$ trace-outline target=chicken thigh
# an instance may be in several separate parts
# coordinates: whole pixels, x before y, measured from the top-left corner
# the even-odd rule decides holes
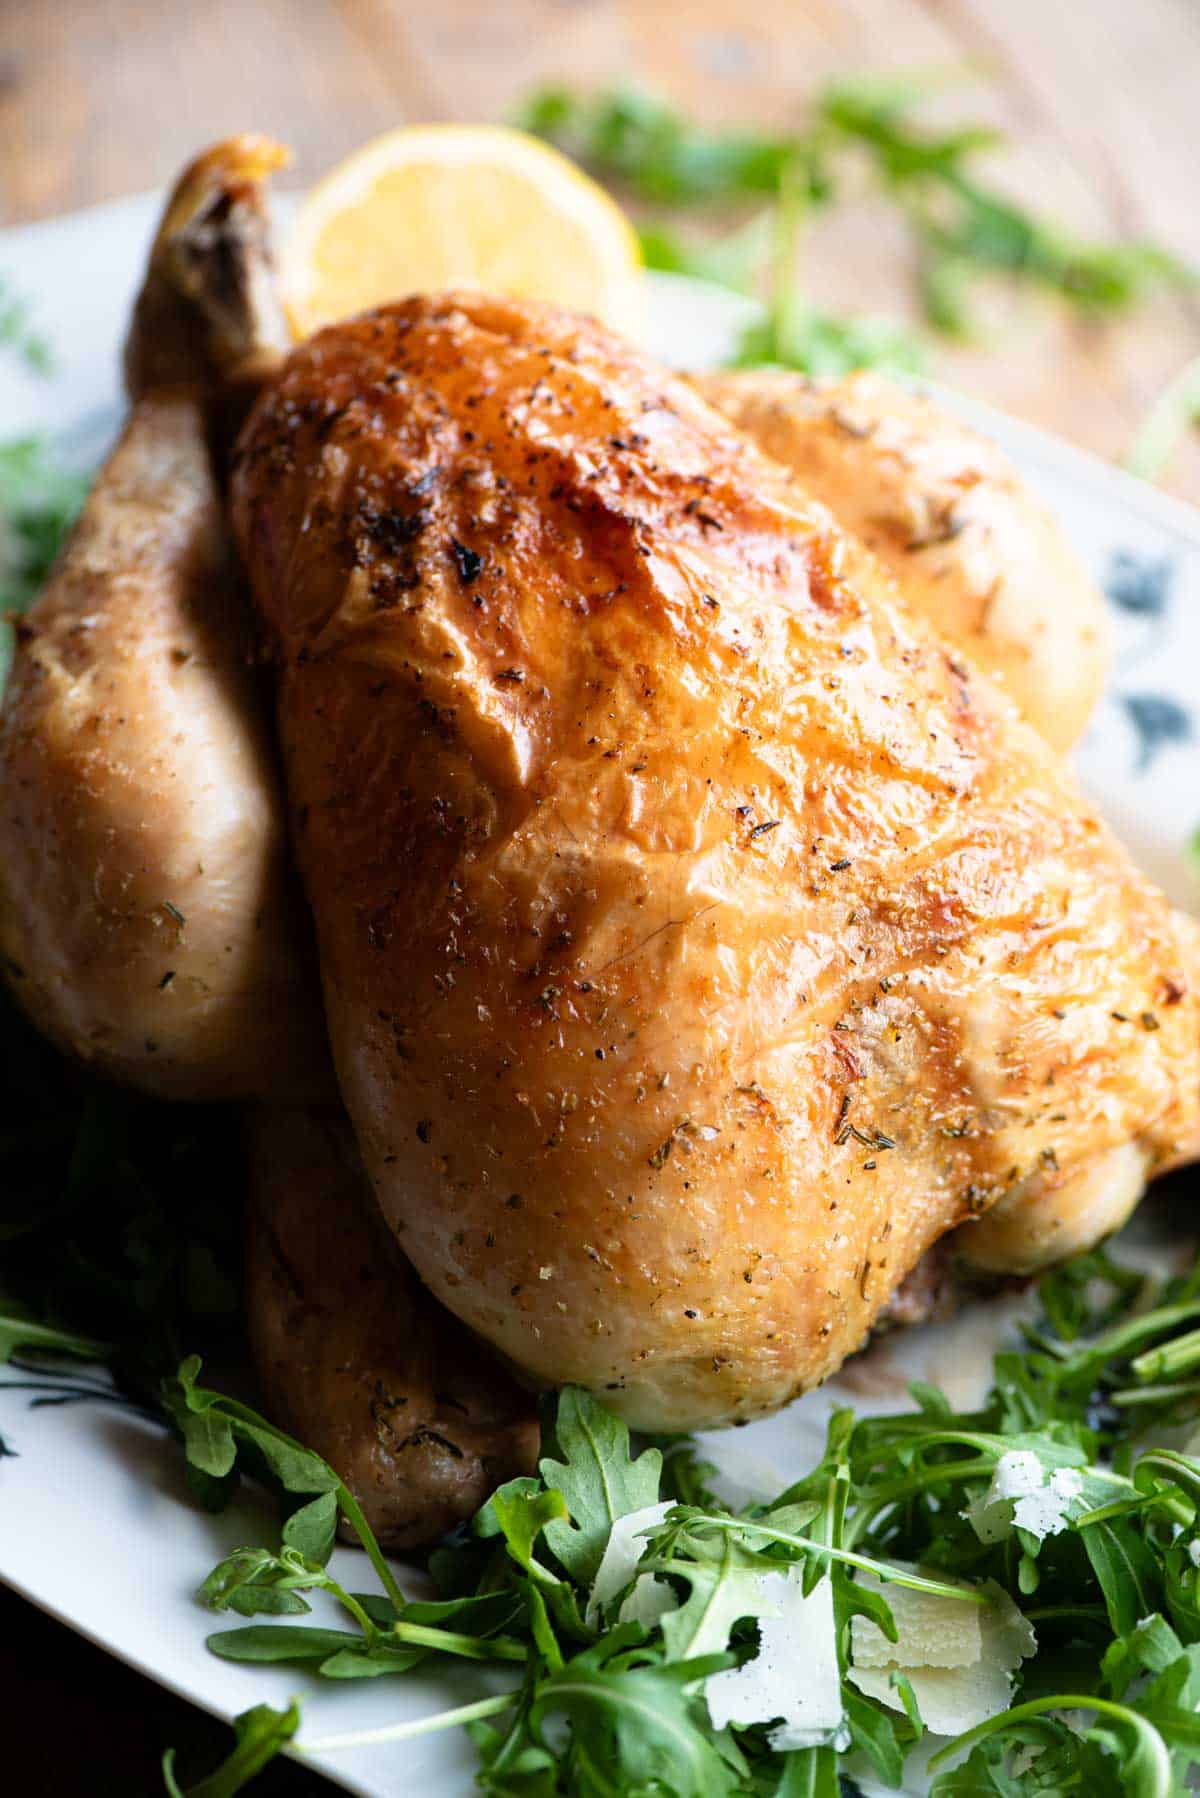
[[[640,1426],[675,1429],[754,1416],[819,1381],[857,1347],[892,1291],[934,1241],[1003,1202],[1008,1219],[1113,1188],[1102,1229],[1130,1207],[1149,1173],[1195,1145],[1200,1107],[1200,1027],[1174,921],[1035,734],[991,683],[905,615],[887,573],[691,391],[592,323],[527,304],[449,295],[418,298],[328,330],[294,353],[242,433],[233,478],[236,534],[279,665],[279,722],[299,857],[317,929],[326,1008],[342,1090],[384,1215],[432,1292],[537,1382],[583,1382]]]
[[[337,1467],[384,1547],[396,1551],[429,1542],[469,1519],[497,1486],[518,1474],[534,1472],[539,1440],[536,1398],[425,1291],[373,1210],[348,1124],[339,1112],[262,1107],[251,1121],[251,1197],[247,1217],[246,1302],[254,1359],[267,1408],[274,1419]]]

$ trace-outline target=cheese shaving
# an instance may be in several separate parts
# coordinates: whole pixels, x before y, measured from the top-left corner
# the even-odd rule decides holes
[[[903,1701],[891,1682],[893,1672],[901,1672],[908,1678],[926,1728],[935,1735],[956,1736],[1009,1707],[1017,1665],[1036,1651],[1036,1638],[1031,1626],[1001,1588],[991,1581],[985,1589],[990,1600],[987,1607],[969,1606],[911,1591],[902,1605],[895,1604],[900,1587],[890,1586],[885,1593],[900,1631],[900,1641],[889,1645],[879,1628],[857,1617],[852,1620],[852,1664],[846,1676],[859,1690],[895,1710],[903,1710]],[[938,1629],[946,1606],[973,1613],[979,1649],[971,1662],[951,1661],[948,1656],[960,1654],[967,1635],[955,1626],[943,1637]],[[891,1651],[891,1663],[882,1666],[876,1658],[880,1641]],[[857,1650],[860,1637],[865,1641],[868,1658],[864,1663]],[[863,1575],[860,1582],[882,1590],[870,1575]],[[923,1613],[918,1620],[911,1617],[914,1610]]]
[[[618,1623],[633,1621],[640,1623],[648,1630],[652,1629],[666,1613],[678,1608],[678,1600],[669,1582],[653,1574],[643,1573],[637,1577],[632,1588],[622,1603],[617,1618]]]
[[[1049,1474],[1037,1455],[1029,1450],[1012,1450],[998,1459],[987,1493],[967,1506],[965,1515],[982,1543],[989,1544],[1004,1540],[1015,1526],[1042,1540],[1066,1529],[1071,1503],[1082,1495],[1083,1483],[1079,1471],[1072,1468],[1058,1469]]]
[[[770,1573],[761,1578],[763,1604],[775,1614],[760,1613],[758,1654],[739,1668],[716,1673],[706,1681],[705,1694],[713,1727],[719,1730],[731,1723],[743,1725],[781,1720],[769,1736],[770,1746],[778,1752],[833,1743],[842,1747],[844,1725],[831,1580],[824,1576],[807,1597],[802,1590],[803,1569],[795,1567],[786,1574]]]
[[[647,1547],[643,1533],[661,1524],[672,1507],[673,1501],[663,1501],[629,1513],[614,1522],[591,1589],[586,1611],[586,1620],[590,1625],[596,1623],[603,1608],[610,1604],[634,1578],[642,1555]]]
[[[891,1643],[877,1624],[858,1614],[851,1620],[851,1659],[857,1667],[881,1669],[899,1665],[906,1667],[961,1668],[979,1662],[982,1652],[980,1606],[919,1591],[890,1582],[885,1585],[869,1574],[861,1574],[858,1583],[884,1595],[898,1629],[898,1641]]]
[[[922,1718],[930,1733],[941,1736],[955,1736],[1008,1708],[1013,1687],[1012,1674],[1000,1668],[979,1662],[970,1667],[931,1669],[905,1669]],[[850,1668],[848,1678],[864,1694],[897,1711],[904,1709],[898,1693],[891,1685],[891,1671]]]

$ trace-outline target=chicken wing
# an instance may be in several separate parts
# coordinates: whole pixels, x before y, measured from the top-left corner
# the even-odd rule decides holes
[[[327,1059],[305,926],[294,904],[275,756],[254,670],[249,614],[231,554],[209,442],[283,340],[262,269],[267,257],[260,181],[280,156],[265,140],[244,137],[216,147],[185,172],[168,206],[126,351],[132,410],[48,585],[20,627],[18,650],[0,725],[0,948],[13,991],[48,1035],[104,1073],[166,1097],[215,1098],[271,1091],[295,1095],[328,1090]]]
[[[1105,682],[1110,656],[1109,630],[1103,600],[1067,540],[1000,450],[928,400],[870,371],[821,381],[777,369],[700,376],[695,382],[702,395],[795,475],[803,489],[830,509],[842,527],[864,543],[894,576],[906,606],[1005,688],[1025,716],[1055,748],[1065,752],[1080,738]]]
[[[859,1344],[890,1293],[942,1234],[1004,1201],[1017,1214],[1080,1179],[1121,1178],[1127,1205],[1148,1173],[1196,1140],[1200,1104],[1200,1026],[1171,916],[1008,700],[905,615],[885,571],[690,390],[587,320],[478,296],[420,297],[326,331],[294,353],[242,433],[233,476],[236,533],[279,664],[279,721],[299,855],[318,934],[328,1019],[343,1092],[384,1215],[433,1293],[537,1381],[585,1383],[639,1425],[676,1429],[755,1415],[819,1381]]]

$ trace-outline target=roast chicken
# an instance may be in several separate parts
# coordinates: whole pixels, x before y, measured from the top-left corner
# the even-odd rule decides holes
[[[1000,450],[926,398],[871,370],[826,380],[768,368],[699,376],[698,391],[791,472],[808,495],[827,505],[843,528],[869,548],[897,581],[906,610],[919,616],[998,682],[1053,747],[1067,752],[1081,736],[1108,675],[1110,646],[1104,602],[1073,548]]]
[[[957,428],[894,401],[904,454],[879,464],[887,429],[851,433],[828,473],[826,391],[815,417],[784,379],[706,388],[744,427],[588,320],[476,295],[423,296],[336,327],[285,356],[266,264],[262,146],[236,139],[187,172],[167,212],[130,344],[131,421],[22,641],[0,741],[0,925],[14,989],[47,1031],[106,1073],[171,1096],[330,1097],[325,1023],[347,1114],[261,1111],[255,1124],[247,1284],[260,1377],[275,1413],[337,1461],[394,1544],[435,1534],[534,1454],[533,1390],[580,1380],[638,1425],[669,1430],[752,1417],[818,1382],[858,1346],[928,1252],[997,1272],[1027,1272],[1096,1240],[1123,1220],[1154,1172],[1200,1150],[1200,1038],[1193,940],[1083,802],[1049,746],[1078,734],[1103,657],[1098,607],[1040,514],[1007,494],[1003,530],[946,530],[936,558],[861,544],[879,507],[914,517],[936,491],[919,443]],[[1078,678],[1074,713],[1038,671],[1068,595]],[[242,577],[252,588],[278,727],[246,662]],[[980,612],[979,537],[1015,602]],[[980,456],[963,495],[1010,478]],[[284,810],[306,897],[295,899]],[[237,555],[225,537],[227,459]],[[235,421],[262,390],[230,458]]]
[[[588,1385],[641,1427],[674,1429],[755,1416],[822,1380],[860,1343],[893,1287],[946,1231],[972,1221],[976,1258],[992,1261],[993,1224],[1084,1187],[1112,1224],[1197,1134],[1200,1033],[1173,918],[1014,708],[963,660],[907,619],[882,568],[688,388],[593,323],[528,304],[447,294],[417,298],[329,329],[292,353],[241,435],[233,479],[235,532],[278,670],[278,716],[296,848],[313,917],[338,1081],[382,1212],[432,1293],[534,1380]]]

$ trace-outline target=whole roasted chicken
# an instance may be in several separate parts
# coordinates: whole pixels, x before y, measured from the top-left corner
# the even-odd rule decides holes
[[[951,1233],[957,1256],[990,1271],[1028,1271],[1097,1239],[1123,1220],[1153,1173],[1200,1149],[1200,1016],[1187,969],[1193,939],[1087,806],[1047,743],[982,672],[989,641],[971,612],[980,654],[928,628],[928,611],[795,478],[684,384],[590,321],[516,302],[454,294],[418,297],[328,330],[252,378],[263,388],[231,459],[233,537],[271,663],[292,839],[313,926],[336,1077],[382,1223],[429,1293],[532,1386],[581,1381],[640,1426],[672,1430],[754,1416],[822,1380],[853,1351],[925,1252]],[[73,547],[32,619],[4,729],[5,841],[27,845],[6,873],[0,920],[45,1025],[73,1041],[70,906],[20,937],[38,867],[37,839],[84,797],[46,756],[53,715],[30,708],[44,623],[61,603]],[[405,1369],[437,1308],[397,1272],[395,1331],[379,1342],[380,1297],[361,1369],[338,1332],[339,1403],[376,1429],[367,1395],[381,1360]],[[531,1452],[527,1410],[499,1361],[482,1365],[506,1400],[478,1461],[483,1477]],[[118,640],[139,608],[121,565],[96,570],[87,601]],[[288,1412],[288,1326],[259,1336],[277,1408]],[[296,1261],[271,1230],[261,1178],[255,1266]],[[329,1230],[355,1182],[341,1147],[329,1152]],[[157,737],[142,753],[167,760],[190,803],[196,758]],[[260,1054],[238,1090],[278,1098],[283,1066]],[[251,839],[266,845],[280,826],[268,758],[254,778],[269,820]],[[1062,595],[1037,591],[1028,556],[1021,577],[1040,626]],[[426,1358],[413,1439],[441,1401]],[[230,710],[230,730],[257,729],[252,692]],[[298,986],[305,994],[303,930],[290,924]],[[212,1004],[234,1006],[240,983],[215,979]],[[222,416],[245,364],[217,379]],[[311,1246],[322,1226],[310,1194],[301,1233]],[[394,1539],[420,1534],[418,1494]],[[118,820],[111,854],[137,841]],[[321,1051],[298,1058],[320,1085]],[[322,1353],[308,1310],[304,1353]]]

